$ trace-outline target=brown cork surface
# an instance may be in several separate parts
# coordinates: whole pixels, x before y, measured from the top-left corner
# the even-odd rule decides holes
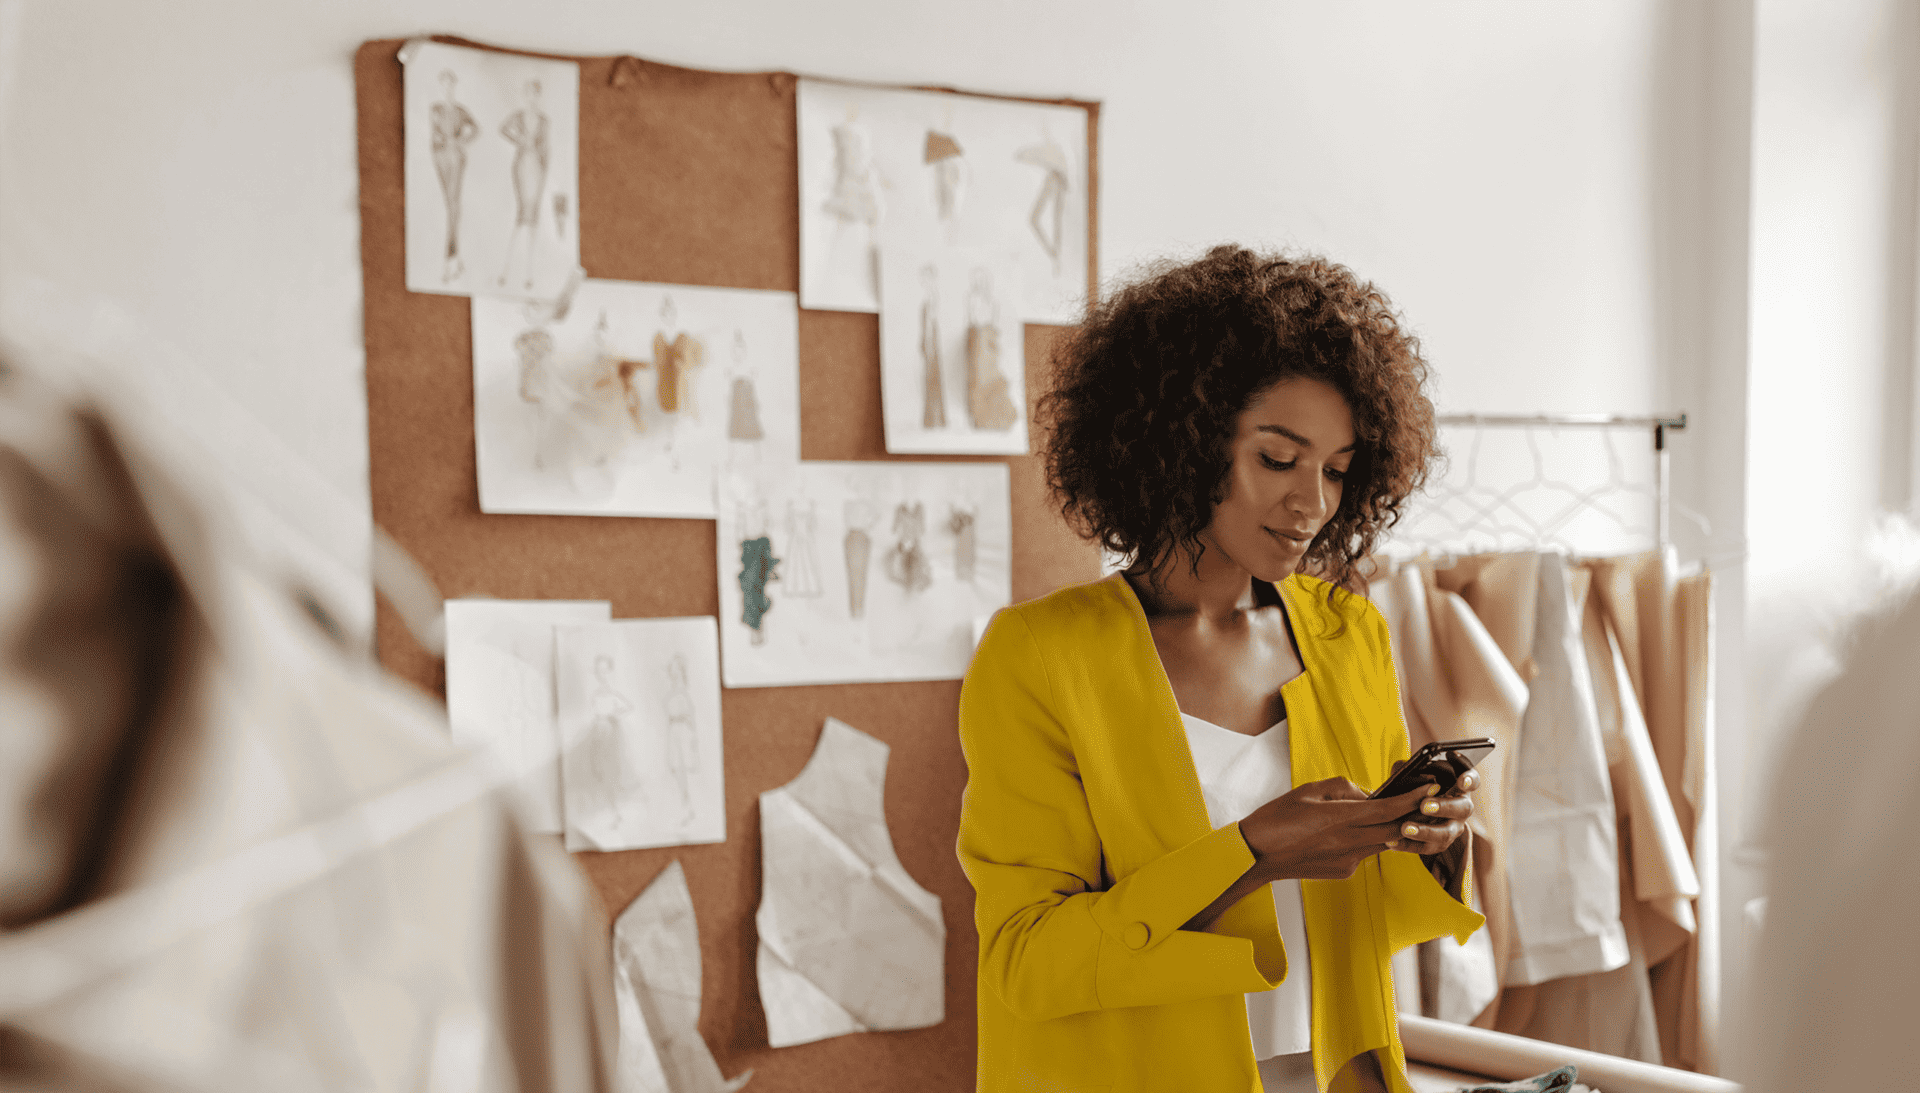
[[[699,920],[704,976],[700,1031],[728,1076],[753,1067],[756,1093],[972,1090],[974,1086],[976,941],[972,894],[953,853],[965,772],[955,733],[959,683],[950,681],[726,690],[723,695],[728,840],[721,844],[577,856],[611,912],[621,909],[675,857],[684,865]],[[411,293],[405,289],[401,39],[366,42],[355,56],[372,518],[419,561],[446,596],[610,600],[615,618],[718,614],[715,534],[712,521],[481,514],[478,508],[468,303],[465,298]],[[799,266],[794,75],[724,74],[604,56],[580,62],[580,218],[582,262],[590,277],[797,291]],[[758,795],[798,774],[830,714],[890,744],[886,817],[904,868],[942,900],[947,933],[946,1021],[925,1030],[856,1034],[778,1050],[770,1049],[756,984],[754,914],[760,895]],[[802,458],[813,460],[885,460],[883,447],[876,316],[803,310],[799,326]],[[1098,554],[1069,531],[1048,501],[1039,460],[1005,457],[1011,473],[1014,598],[1020,600],[1099,575]],[[385,667],[436,694],[444,694],[444,671],[381,602],[375,637]],[[1028,399],[1042,390],[1055,327],[1027,327]],[[1089,111],[1089,165],[1097,164],[1097,104],[1071,103]],[[1090,211],[1097,206],[1097,171],[1090,170]],[[1090,222],[1089,287],[1096,267]]]

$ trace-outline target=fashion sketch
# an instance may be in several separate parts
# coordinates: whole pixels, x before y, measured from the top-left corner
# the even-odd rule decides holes
[[[816,503],[810,499],[789,499],[786,510],[786,549],[788,557],[784,561],[788,568],[781,576],[782,591],[790,598],[816,598],[824,593],[818,570],[815,539],[817,528]]]
[[[966,166],[961,147],[951,135],[930,128],[925,137],[924,162],[931,167],[933,174],[935,206],[939,219],[951,240],[964,201],[967,178]]]
[[[634,709],[633,704],[610,680],[615,665],[612,656],[600,655],[595,658],[593,668],[595,685],[590,697],[591,727],[585,746],[588,752],[586,771],[589,786],[587,815],[608,818],[614,831],[624,827],[626,810],[638,804],[627,799],[631,789],[626,775],[631,765],[626,739],[625,719]]]
[[[744,333],[736,328],[733,340],[728,435],[734,441],[759,441],[765,436],[761,422],[758,401]]]
[[[442,282],[453,282],[464,274],[464,265],[459,255],[460,199],[467,163],[467,147],[479,134],[479,127],[469,112],[454,96],[458,77],[450,70],[443,69],[438,76],[445,96],[430,107],[431,141],[432,157],[443,195],[446,213],[446,245]]]
[[[602,309],[595,331],[595,367],[594,392],[604,400],[616,400],[624,409],[629,423],[634,433],[644,433],[646,429],[644,389],[637,379],[638,373],[648,367],[648,362],[622,359],[613,349],[608,313]]]
[[[742,621],[750,629],[752,644],[759,645],[765,642],[764,620],[773,603],[766,593],[767,584],[779,579],[776,570],[781,560],[773,555],[772,543],[766,532],[766,505],[764,501],[756,501],[744,506],[741,523],[743,537],[740,544],[740,571],[738,578],[743,607]]]
[[[1021,148],[1014,156],[1018,161],[1042,168],[1045,174],[1029,216],[1029,224],[1036,239],[1052,260],[1054,276],[1060,276],[1067,196],[1070,188],[1070,166],[1065,151],[1049,137],[1038,143]]]
[[[695,818],[692,786],[698,767],[698,736],[695,724],[695,707],[688,690],[688,670],[685,655],[674,653],[666,666],[667,692],[662,702],[667,721],[666,746],[668,772],[678,787],[682,812],[679,823],[683,828],[691,825]]]
[[[898,583],[910,593],[922,592],[932,581],[931,567],[922,543],[926,529],[924,505],[918,501],[911,504],[901,503],[896,508],[891,531],[898,537],[895,547],[887,555],[885,568],[890,579]]]
[[[697,422],[699,417],[694,397],[693,371],[704,363],[705,347],[687,332],[681,330],[670,339],[664,331],[655,333],[653,346],[658,402],[663,414],[684,414]],[[667,331],[675,326],[675,311],[671,296],[662,302],[662,324]]]
[[[533,251],[550,160],[549,119],[541,107],[541,85],[539,80],[527,80],[523,86],[523,106],[506,119],[498,132],[515,147],[511,176],[515,199],[515,219],[504,265],[498,279],[499,286],[506,287],[519,258],[523,272],[522,287],[531,291],[534,282]]]
[[[570,210],[570,202],[569,195],[563,193],[553,194],[552,203],[556,238],[562,240],[566,238],[566,224]]]
[[[976,531],[977,513],[973,510],[954,506],[951,511],[947,529],[955,536],[955,567],[957,580],[970,583],[974,578],[976,557]]]
[[[850,119],[833,127],[834,155],[834,179],[831,191],[823,206],[828,213],[845,223],[872,226],[879,222],[883,209],[878,183],[872,160],[870,137],[867,130]]]
[[[1003,431],[1011,428],[1020,417],[1009,394],[1009,384],[1000,367],[999,306],[993,292],[992,275],[986,268],[976,268],[972,274],[967,306],[969,323],[966,344],[969,415],[975,428]]]
[[[872,542],[870,530],[879,520],[878,508],[872,501],[854,500],[844,504],[844,521],[847,528],[843,543],[848,586],[850,618],[859,619],[864,617],[865,601]]]
[[[920,350],[923,362],[924,396],[922,423],[925,428],[946,427],[946,416],[939,343],[939,271],[937,265],[928,263],[921,267],[920,278],[922,290]]]

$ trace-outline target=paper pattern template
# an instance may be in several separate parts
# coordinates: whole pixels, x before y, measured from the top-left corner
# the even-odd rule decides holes
[[[875,312],[881,303],[876,249],[884,240],[908,245],[982,247],[1015,255],[1023,288],[1018,318],[1031,323],[1078,323],[1087,288],[1087,115],[1084,109],[942,93],[868,88],[803,78],[797,88],[802,306],[815,309]]]
[[[452,737],[458,743],[486,748],[514,779],[525,801],[535,831],[563,831],[554,671],[555,625],[603,622],[610,618],[610,604],[602,601],[514,601],[483,599],[452,599],[443,605],[446,633],[446,698]]]
[[[799,460],[797,300],[792,293],[588,279],[558,304],[479,299],[472,301],[476,452],[481,510],[487,513],[551,513],[713,518],[716,474],[727,464],[789,463]]]
[[[721,638],[727,687],[962,678],[972,653],[972,620],[1011,602],[1010,480],[1005,463],[811,462],[731,472],[723,477],[717,531]]]
[[[567,850],[613,850],[725,841],[720,689],[714,617],[621,620],[556,629],[556,670],[564,795],[565,843]]]
[[[407,288],[416,292],[537,298],[554,298],[578,266],[578,65],[414,39],[402,47]]]
[[[888,452],[910,454],[1025,454],[1029,450],[1025,380],[1024,328],[1018,313],[1018,265],[1003,253],[980,248],[920,246],[884,249],[881,262],[882,298],[880,321],[883,418]]]
[[[618,916],[613,929],[616,997],[619,1028],[617,1093],[732,1093],[746,1085],[753,1072],[749,1070],[730,1080],[725,1079],[698,1029],[702,970],[694,906],[681,863],[676,859]]]
[[[763,876],[762,899],[755,919],[760,939],[756,969],[772,1047],[782,1047],[860,1031],[923,1028],[943,1021],[945,928],[939,898],[915,883],[900,864],[884,819],[884,783],[889,746],[829,716],[813,756],[794,781],[760,795]]]

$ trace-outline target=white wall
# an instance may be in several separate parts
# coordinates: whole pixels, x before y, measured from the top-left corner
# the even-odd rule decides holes
[[[1804,360],[1867,362],[1884,379],[1890,296],[1843,287],[1874,276],[1875,233],[1890,227],[1887,190],[1852,177],[1889,168],[1885,109],[1860,106],[1891,78],[1882,52],[1867,89],[1844,75],[1895,0],[1848,0],[1836,27],[1807,26],[1792,12],[1830,9],[1762,0],[1760,74],[1753,76],[1753,0],[1374,0],[1338,5],[1296,0],[1203,0],[1197,3],[874,0],[664,2],[660,0],[333,0],[320,4],[247,0],[0,0],[0,334],[104,355],[112,383],[143,391],[188,442],[221,463],[244,497],[246,526],[330,591],[359,626],[368,626],[365,410],[361,369],[352,50],[363,39],[442,31],[507,45],[743,70],[763,69],[1102,100],[1102,274],[1227,239],[1323,249],[1381,283],[1425,336],[1444,410],[1691,411],[1695,425],[1675,440],[1676,497],[1714,526],[1675,525],[1686,555],[1733,558],[1721,585],[1723,715],[1739,713],[1739,549],[1755,525],[1755,566],[1787,580],[1797,557],[1845,545],[1847,521],[1812,520],[1790,539],[1747,509],[1748,123],[1756,83],[1763,121],[1753,223],[1756,372],[1753,488],[1855,515],[1879,494],[1836,469],[1880,460],[1871,378],[1838,379],[1820,422],[1784,433],[1779,421],[1805,403],[1781,377]],[[1795,205],[1800,190],[1878,210],[1819,223]],[[1790,106],[1807,80],[1830,96],[1808,114]]]

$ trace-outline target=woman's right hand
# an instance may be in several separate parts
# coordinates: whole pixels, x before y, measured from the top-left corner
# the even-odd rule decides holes
[[[1392,846],[1400,836],[1400,820],[1419,809],[1420,803],[1439,789],[1428,783],[1399,796],[1374,800],[1347,779],[1337,777],[1304,784],[1261,806],[1239,822],[1242,834],[1257,860],[1251,872],[1266,882],[1283,879],[1349,879],[1362,861]]]

